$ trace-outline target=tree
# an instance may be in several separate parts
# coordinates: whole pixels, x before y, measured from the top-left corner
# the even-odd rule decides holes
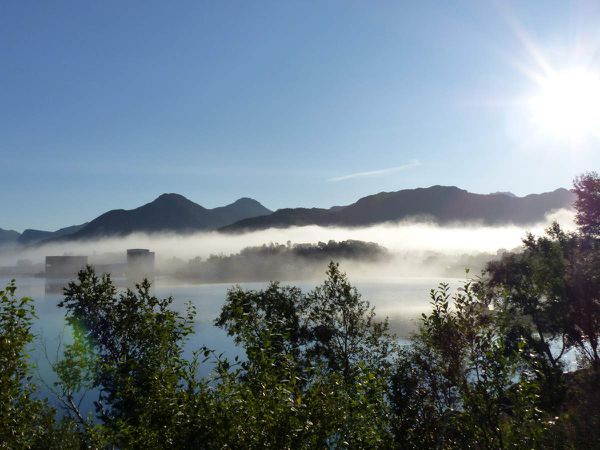
[[[331,371],[342,373],[345,379],[350,380],[360,364],[367,364],[373,369],[384,370],[389,364],[389,358],[394,348],[394,337],[389,333],[388,318],[381,321],[376,320],[374,310],[367,301],[363,300],[357,289],[349,283],[346,274],[340,271],[338,263],[330,262],[326,272],[327,277],[322,285],[318,286],[306,296],[306,328],[309,334],[307,345],[307,357],[315,363],[324,362]]]
[[[536,363],[523,356],[524,345],[513,337],[508,341],[505,331],[495,318],[486,301],[476,296],[469,281],[451,298],[448,284],[431,291],[432,313],[423,315],[420,330],[412,340],[412,345],[404,350],[399,358],[392,385],[391,398],[396,418],[393,424],[398,448],[437,448],[452,449],[473,448],[492,449],[541,447],[547,427],[539,407],[539,386],[532,374]]]
[[[242,344],[247,353],[252,349],[259,349],[267,347],[265,339],[269,340],[268,347],[284,354],[290,353],[297,356],[301,346],[305,341],[306,330],[302,320],[304,305],[304,298],[300,289],[293,287],[283,287],[277,282],[271,282],[266,290],[256,291],[246,291],[237,286],[228,291],[226,302],[214,324],[228,331],[228,335],[232,336],[237,344]]]
[[[64,300],[58,305],[65,308],[67,320],[73,324],[89,344],[87,349],[77,338],[64,354],[66,359],[59,367],[61,391],[67,395],[65,403],[69,412],[76,416],[84,428],[90,428],[97,432],[99,427],[89,427],[69,397],[78,386],[85,382],[99,393],[95,402],[97,415],[104,427],[100,429],[118,446],[130,448],[149,446],[155,448],[169,447],[186,432],[186,428],[181,410],[185,409],[186,389],[193,390],[194,386],[184,385],[183,379],[193,382],[187,375],[188,364],[183,357],[183,344],[192,331],[195,310],[190,306],[184,317],[170,309],[172,298],[159,299],[151,294],[149,281],[145,280],[134,289],[118,293],[109,275],[97,276],[90,266],[79,273],[77,282],[71,282],[65,290]],[[82,357],[91,351],[93,356]]]
[[[216,323],[228,331],[238,344],[242,344],[248,353],[249,348],[263,348],[263,339],[269,339],[270,348],[281,349],[293,354],[295,358],[300,358],[305,366],[324,365],[330,371],[342,374],[349,381],[360,363],[379,370],[387,367],[394,348],[394,338],[389,333],[387,319],[376,321],[374,309],[362,298],[356,288],[350,284],[345,273],[341,272],[338,263],[331,262],[328,266],[325,281],[307,294],[303,294],[298,288],[282,287],[277,283],[271,283],[266,290],[255,292],[234,288],[228,292],[227,300]]]
[[[243,448],[389,448],[391,441],[387,395],[388,380],[386,371],[391,361],[392,338],[387,332],[387,321],[377,322],[373,310],[334,263],[329,263],[326,282],[305,295],[295,287],[282,287],[277,283],[271,283],[265,291],[244,291],[238,287],[231,289],[216,324],[224,328],[246,352],[246,358],[234,371],[226,364],[218,377],[220,381],[215,388],[215,415],[224,433],[238,436],[237,446]]]
[[[575,178],[573,191],[578,195],[575,204],[578,232],[564,232],[556,222],[540,238],[529,235],[524,239],[523,252],[504,255],[502,259],[488,264],[479,287],[488,300],[494,304],[498,313],[497,321],[503,323],[513,337],[521,334],[526,345],[524,355],[534,354],[540,363],[535,374],[541,390],[542,408],[559,418],[560,439],[574,448],[597,448],[600,442],[599,424],[600,418],[599,402],[596,388],[600,375],[600,180],[596,172],[589,172]],[[565,374],[564,356],[574,349],[578,357],[576,370]]]
[[[574,184],[573,191],[577,196],[574,206],[576,210],[576,222],[579,226],[583,234],[595,237],[600,237],[600,178],[597,172],[593,171],[582,174],[574,179]]]
[[[55,422],[55,412],[46,401],[35,399],[37,388],[32,381],[26,348],[35,340],[31,328],[35,314],[33,300],[27,297],[17,298],[15,281],[13,279],[0,293],[0,449],[27,449],[78,448],[77,437],[69,422]]]
[[[500,261],[489,263],[484,272],[484,278],[480,285],[488,299],[496,305],[513,328],[525,336],[530,350],[540,354],[555,370],[562,370],[563,355],[571,349],[576,349],[584,362],[600,370],[600,247],[597,240],[577,233],[566,233],[555,222],[542,237],[526,236],[522,253],[505,255]]]

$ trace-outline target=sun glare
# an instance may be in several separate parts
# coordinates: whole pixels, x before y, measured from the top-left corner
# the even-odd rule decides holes
[[[596,74],[586,70],[579,69],[570,71],[554,72],[538,81],[539,85],[539,93],[530,100],[534,122],[545,134],[562,139],[581,139],[591,136],[600,137],[600,77]]]

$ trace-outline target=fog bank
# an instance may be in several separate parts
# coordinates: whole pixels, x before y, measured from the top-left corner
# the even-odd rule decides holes
[[[247,246],[256,246],[271,242],[314,243],[318,242],[356,240],[377,243],[387,248],[394,258],[388,264],[391,271],[399,276],[398,269],[404,267],[405,276],[413,276],[428,268],[426,276],[439,274],[444,265],[448,264],[447,258],[476,257],[480,254],[496,254],[499,249],[511,250],[519,246],[527,231],[540,235],[552,221],[556,220],[566,229],[574,229],[573,211],[561,210],[547,217],[544,222],[527,227],[513,225],[505,226],[489,226],[477,224],[465,224],[443,225],[409,221],[358,228],[307,226],[282,229],[271,229],[240,234],[224,234],[216,232],[200,232],[188,235],[180,235],[168,233],[152,234],[134,234],[123,237],[101,239],[89,241],[67,241],[8,251],[0,254],[0,266],[14,266],[18,260],[30,260],[33,264],[42,263],[46,255],[89,255],[91,263],[117,262],[114,258],[124,258],[126,248],[149,248],[156,253],[158,269],[168,267],[170,259],[175,258],[185,261],[198,257],[203,259],[213,255],[238,253]],[[435,267],[435,261],[441,262],[441,267]]]

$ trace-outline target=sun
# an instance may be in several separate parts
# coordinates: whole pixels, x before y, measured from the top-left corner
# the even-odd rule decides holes
[[[585,69],[572,69],[563,71],[553,71],[537,80],[538,91],[529,101],[533,122],[546,135],[560,139],[575,140],[580,140],[590,136],[600,137],[600,78],[598,74]]]

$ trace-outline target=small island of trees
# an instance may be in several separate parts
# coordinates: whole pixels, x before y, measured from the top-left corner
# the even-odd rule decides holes
[[[293,244],[288,241],[285,245],[276,243],[247,247],[236,254],[224,255],[211,255],[205,259],[197,257],[186,262],[174,259],[169,262],[166,272],[178,279],[198,283],[233,283],[251,281],[263,281],[292,279],[297,280],[320,278],[329,261],[334,260],[341,263],[348,262],[363,264],[388,261],[390,257],[388,250],[377,243],[354,240],[337,241],[331,240],[327,242]]]

